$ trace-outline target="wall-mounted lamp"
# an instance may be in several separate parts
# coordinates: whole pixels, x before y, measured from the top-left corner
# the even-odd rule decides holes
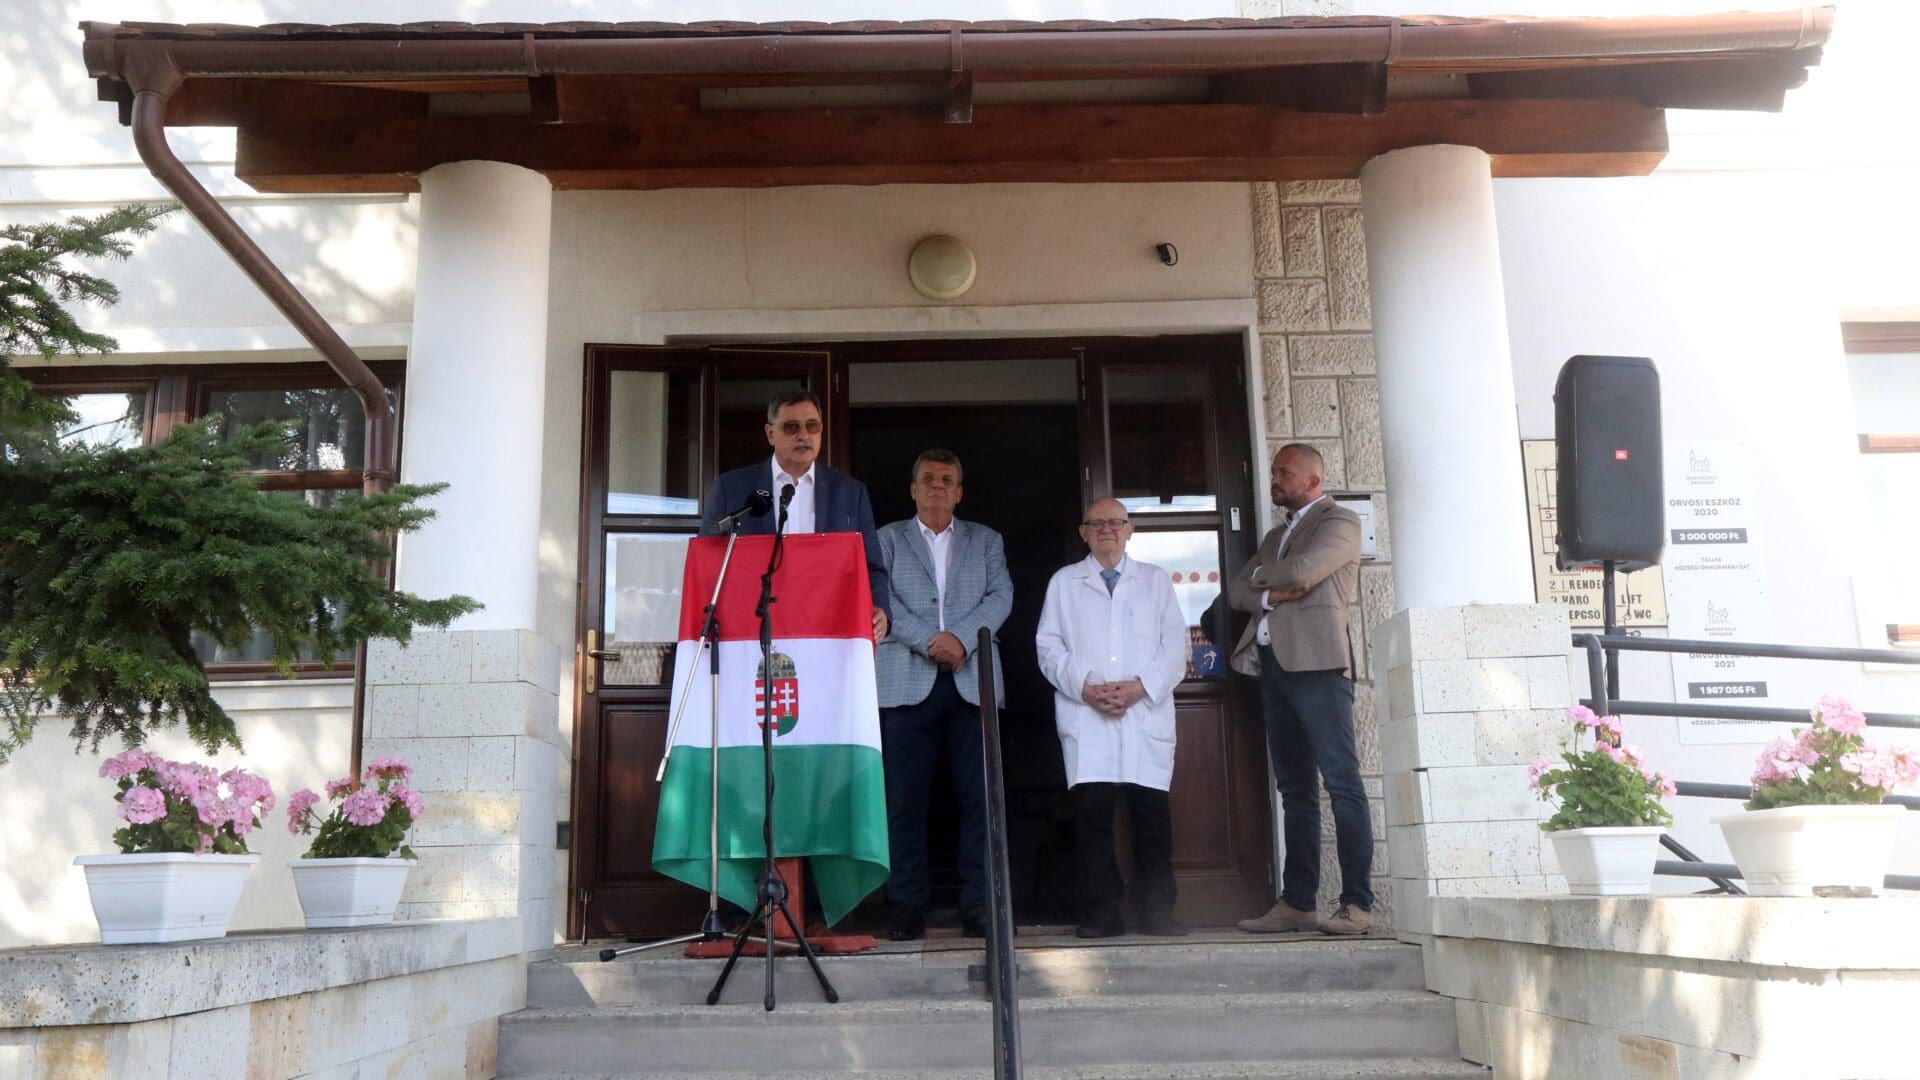
[[[964,242],[950,235],[935,235],[924,238],[916,244],[910,255],[908,268],[910,281],[915,289],[928,298],[939,300],[953,300],[967,293],[975,282],[977,267],[975,256]]]

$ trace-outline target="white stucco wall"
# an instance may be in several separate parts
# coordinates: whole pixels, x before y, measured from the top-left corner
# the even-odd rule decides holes
[[[1847,0],[1826,59],[1783,117],[1673,114],[1674,151],[1662,173],[1645,180],[1499,182],[1496,194],[1522,436],[1550,436],[1552,372],[1573,352],[1642,352],[1662,362],[1669,436],[1745,435],[1771,480],[1761,511],[1774,536],[1772,598],[1792,641],[1851,643],[1858,638],[1851,579],[1897,553],[1865,550],[1844,511],[1855,482],[1850,407],[1836,325],[1842,317],[1920,318],[1920,235],[1909,209],[1920,162],[1920,129],[1885,124],[1910,97],[1888,55],[1908,39],[1904,0]],[[728,334],[780,338],[1216,329],[1251,324],[1253,268],[1246,185],[813,188],[750,192],[560,193],[554,203],[536,625],[549,641],[574,635],[582,344]],[[0,38],[0,221],[38,220],[161,194],[79,64],[80,19],[247,22],[401,19],[385,0],[118,0],[26,0]],[[232,179],[230,132],[175,132],[172,143],[349,340],[369,356],[402,356],[410,333],[417,205],[415,199],[262,197]],[[0,774],[0,945],[86,938],[92,927],[71,855],[105,849],[112,803],[91,755],[74,756],[56,721]],[[121,363],[315,359],[193,223],[179,215],[141,245],[134,265],[112,268],[124,300],[93,321],[122,339]],[[1231,3],[933,2],[734,0],[721,6],[559,0],[447,0],[433,15],[470,20],[652,19],[1205,17],[1233,13]],[[247,762],[286,792],[345,770],[346,706],[306,684],[246,691]],[[971,243],[981,262],[978,287],[956,306],[926,303],[906,285],[903,259],[913,239],[948,231]],[[1680,747],[1669,721],[1634,721],[1634,736],[1688,779],[1743,779],[1753,748]],[[291,848],[283,830],[272,827],[236,926],[286,925],[298,917],[289,893],[264,881]],[[1870,707],[1920,712],[1915,679],[1831,668],[1804,691],[1846,691]],[[1608,5],[1562,0],[1357,4],[1364,11],[1592,13]],[[1682,803],[1682,838],[1712,858],[1720,849],[1704,818],[1727,804]],[[1655,698],[1669,683],[1664,659],[1628,662],[1627,693]],[[1337,0],[1249,2],[1248,14],[1338,14],[1357,6]],[[1920,871],[1920,823],[1907,822],[1900,870]],[[1649,1],[1638,8],[1719,10],[1724,0]],[[1180,246],[1178,268],[1161,267],[1149,246],[1164,239]]]

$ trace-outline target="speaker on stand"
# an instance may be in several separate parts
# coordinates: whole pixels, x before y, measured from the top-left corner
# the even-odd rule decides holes
[[[1569,358],[1559,373],[1554,391],[1556,455],[1556,563],[1562,570],[1597,565],[1603,567],[1603,634],[1615,634],[1615,574],[1659,564],[1665,540],[1659,377],[1651,358],[1582,355]],[[1618,653],[1610,648],[1607,652],[1608,694],[1615,699],[1619,696]]]

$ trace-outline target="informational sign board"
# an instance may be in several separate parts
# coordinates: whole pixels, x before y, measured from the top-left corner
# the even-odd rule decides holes
[[[1555,567],[1556,542],[1556,457],[1554,440],[1523,440],[1522,445],[1532,537],[1536,601],[1566,606],[1574,630],[1600,630],[1603,626],[1603,575],[1601,570],[1560,570]],[[1616,627],[1641,628],[1667,625],[1668,618],[1661,571],[1658,566],[1616,576]]]
[[[1775,642],[1773,613],[1765,587],[1765,537],[1756,522],[1752,500],[1755,489],[1751,454],[1744,441],[1732,439],[1688,439],[1671,441],[1664,446],[1667,543],[1664,562],[1670,633],[1675,638],[1741,643]],[[1777,660],[1685,653],[1672,656],[1675,701],[1691,704],[1767,705],[1777,682]],[[1763,743],[1782,732],[1769,721],[1682,719],[1679,730],[1681,743]]]

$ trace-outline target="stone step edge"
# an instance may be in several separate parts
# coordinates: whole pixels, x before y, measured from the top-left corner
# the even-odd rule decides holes
[[[842,1013],[847,1021],[980,1014],[990,1014],[993,1002],[981,999],[846,1001],[831,1004],[815,999],[791,1000],[791,992],[772,1013],[765,1012],[758,996],[764,984],[753,980],[750,997],[735,983],[727,1001],[717,1005],[666,1005],[531,1007],[501,1017],[502,1024],[561,1023],[592,1019],[616,1022],[655,1020],[704,1023],[738,1023],[745,1011],[760,1014],[773,1024],[794,1016],[812,1024]],[[1139,995],[1064,998],[1036,997],[1020,1002],[1021,1016],[1087,1011],[1156,1010],[1188,1014],[1263,1009],[1279,1012],[1292,1011],[1376,1008],[1391,1005],[1452,1008],[1452,999],[1425,990]]]
[[[1349,1080],[1397,1080],[1401,1078],[1468,1078],[1490,1076],[1489,1068],[1457,1058],[1412,1058],[1408,1059],[1320,1059],[1296,1062],[1196,1062],[1156,1065],[1023,1066],[1023,1075],[1031,1080],[1327,1080],[1330,1076]],[[522,1073],[511,1080],[756,1080],[991,1080],[994,1070],[982,1068],[940,1068],[919,1070],[883,1070],[857,1073],[840,1071],[745,1072],[593,1073]]]
[[[1305,935],[1274,935],[1241,941],[1138,945],[1063,945],[1016,949],[1017,962],[1094,956],[1121,958],[1130,962],[1212,959],[1224,954],[1249,957],[1291,953],[1418,952],[1420,945],[1381,938],[1339,938]],[[983,947],[975,949],[946,949],[852,954],[822,958],[830,963],[889,964],[898,965],[981,962],[986,953]],[[616,970],[628,967],[710,967],[716,970],[718,961],[677,956],[608,961],[584,958],[555,957],[532,962],[536,966]]]

